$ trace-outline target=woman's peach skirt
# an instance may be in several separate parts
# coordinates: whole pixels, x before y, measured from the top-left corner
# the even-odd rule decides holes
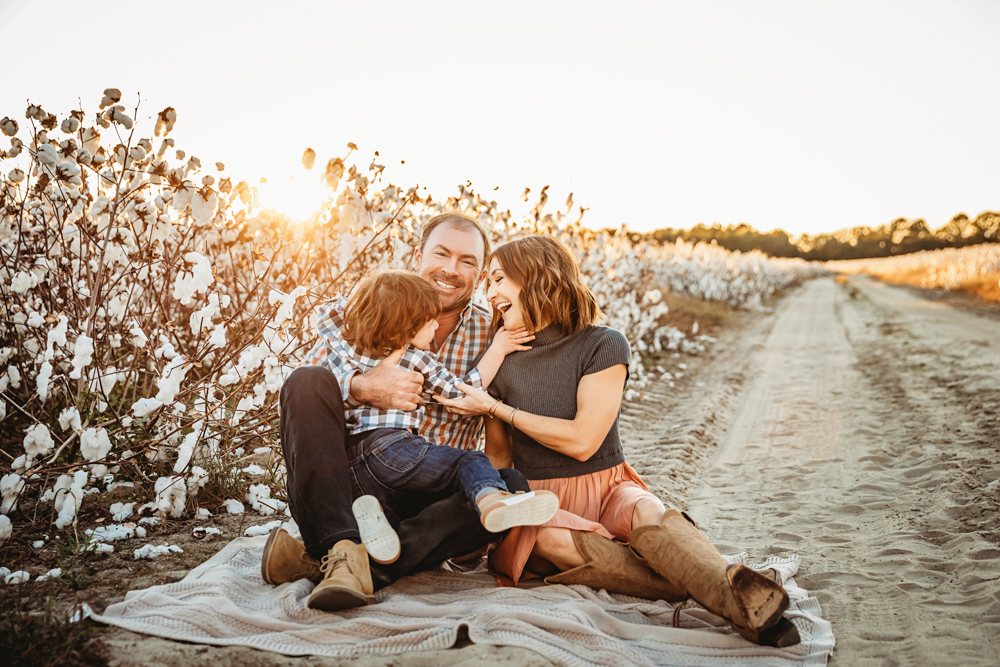
[[[560,497],[560,508],[552,519],[541,526],[524,526],[513,528],[497,547],[489,552],[489,565],[501,586],[515,586],[522,576],[535,576],[523,570],[534,547],[539,527],[554,527],[597,532],[611,539],[627,542],[631,529],[632,514],[636,503],[643,498],[651,498],[660,502],[648,489],[637,473],[626,461],[617,466],[587,475],[565,478],[537,480],[527,480],[532,490],[550,490]]]

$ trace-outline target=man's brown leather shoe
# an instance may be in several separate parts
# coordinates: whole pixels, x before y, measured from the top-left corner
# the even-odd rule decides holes
[[[364,544],[355,544],[349,538],[336,543],[323,558],[321,566],[324,578],[313,590],[306,603],[309,608],[327,611],[336,611],[364,605],[374,600],[372,580],[369,567],[369,556]]]
[[[309,556],[303,543],[293,537],[283,529],[278,527],[271,530],[263,552],[261,564],[261,576],[267,583],[275,585],[307,579],[317,583],[323,578],[319,562]]]

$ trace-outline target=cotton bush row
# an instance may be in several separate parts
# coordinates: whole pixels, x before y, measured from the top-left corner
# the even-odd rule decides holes
[[[628,230],[595,232],[565,221],[563,212],[546,213],[547,196],[544,188],[532,213],[522,221],[466,187],[444,202],[383,182],[383,167],[374,162],[365,170],[350,164],[355,147],[329,159],[322,171],[331,197],[312,219],[297,225],[261,208],[256,190],[245,182],[233,183],[220,162],[206,164],[175,146],[169,135],[178,117],[171,107],[144,121],[138,108],[126,109],[119,90],[107,89],[96,113],[74,111],[62,118],[30,104],[23,122],[7,117],[0,124],[11,145],[0,153],[0,310],[0,427],[14,460],[1,463],[2,515],[16,511],[20,496],[31,491],[54,504],[57,528],[72,523],[86,494],[130,485],[147,498],[146,509],[176,518],[195,506],[211,471],[235,465],[234,453],[275,446],[277,391],[314,339],[314,306],[377,267],[406,268],[424,223],[441,211],[459,209],[481,222],[496,244],[526,233],[553,233],[573,249],[612,326],[624,331],[636,351],[631,392],[647,381],[641,358],[657,350],[702,350],[704,342],[660,324],[664,288],[753,308],[767,295],[808,273],[803,263],[776,262],[758,254],[740,255],[707,246],[660,246],[634,241]],[[271,474],[280,485],[282,467],[267,471],[259,467],[242,473],[256,479],[244,498],[227,500],[226,511],[243,512],[243,500],[263,515],[286,509],[258,474]],[[302,164],[311,169],[316,155],[308,150]],[[113,514],[126,518],[124,503]]]
[[[924,251],[899,256],[860,260],[851,260],[827,262],[826,266],[831,270],[849,273],[866,273],[879,277],[887,278],[912,276],[906,280],[920,287],[942,289],[954,289],[963,284],[1000,271],[1000,243],[985,243],[971,246]]]

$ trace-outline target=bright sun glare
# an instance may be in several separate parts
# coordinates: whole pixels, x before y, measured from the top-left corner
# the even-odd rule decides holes
[[[332,196],[331,190],[322,181],[303,178],[290,177],[284,180],[275,179],[261,184],[260,189],[263,195],[263,207],[272,209],[286,216],[293,222],[301,222],[306,220],[320,209],[325,201]]]

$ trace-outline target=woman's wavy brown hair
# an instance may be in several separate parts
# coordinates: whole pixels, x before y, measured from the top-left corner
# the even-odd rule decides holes
[[[505,275],[521,287],[519,302],[525,325],[529,330],[537,331],[541,323],[553,323],[559,325],[564,336],[596,323],[604,315],[589,287],[585,284],[576,259],[564,245],[552,237],[536,235],[516,239],[496,248],[489,258],[498,260]],[[491,330],[495,332],[500,327],[501,313],[494,308]]]
[[[437,317],[441,310],[440,298],[435,290],[423,279],[412,273],[400,271],[389,271],[367,277],[357,287],[355,292],[349,299],[343,316],[345,325],[342,331],[344,339],[361,352],[370,356],[385,356],[397,349],[404,347],[428,321]]]

